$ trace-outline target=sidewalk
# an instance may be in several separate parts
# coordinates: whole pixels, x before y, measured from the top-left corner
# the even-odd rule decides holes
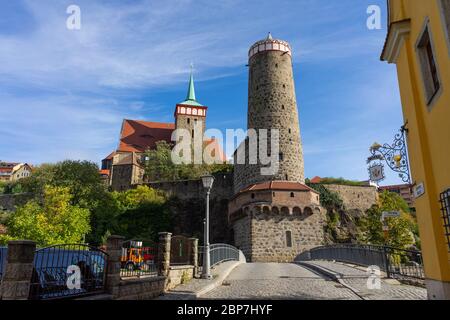
[[[337,262],[327,261],[303,261],[300,264],[328,277],[340,283],[365,300],[427,300],[427,292],[425,288],[402,284],[396,280],[386,278],[384,273],[381,274],[381,289],[369,289],[367,284],[368,278],[368,274],[365,268],[358,266]]]
[[[193,279],[188,283],[177,287],[173,289],[161,296],[155,300],[193,300],[198,298],[219,286],[223,284],[222,283],[228,276],[232,272],[234,268],[243,263],[244,262],[233,261],[229,261],[220,264],[212,268],[211,271],[213,278],[212,280],[198,279]]]

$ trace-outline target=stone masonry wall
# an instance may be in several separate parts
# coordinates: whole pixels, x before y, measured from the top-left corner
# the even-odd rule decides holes
[[[262,215],[252,220],[252,262],[292,262],[299,253],[324,244],[324,228],[323,230],[324,217],[322,213],[317,212],[312,215],[307,217],[279,217],[271,215]],[[291,231],[292,248],[287,246],[287,239],[286,232]]]
[[[121,280],[119,285],[118,296],[115,298],[118,300],[149,300],[157,297],[164,293],[164,289],[166,277],[150,277],[148,278],[137,279],[127,280]]]
[[[373,205],[377,203],[378,197],[378,192],[376,187],[366,186],[357,186],[337,185],[331,184],[329,185],[323,185],[329,190],[338,193],[343,201],[345,206],[347,210],[352,211],[359,211],[360,213],[364,213]]]
[[[311,214],[297,216],[265,214],[246,216],[234,222],[233,226],[235,246],[242,250],[248,261],[257,262],[292,262],[296,256],[302,252],[324,244],[324,228],[325,214],[321,211],[316,210]],[[287,247],[287,231],[291,231],[291,237],[292,247]]]
[[[201,180],[188,180],[186,181],[153,183],[147,184],[151,187],[165,192],[170,197],[170,209],[174,226],[172,233],[177,235],[182,234],[199,238],[201,243],[203,240],[203,221],[205,217],[205,205],[206,193]],[[211,243],[230,242],[231,233],[228,224],[228,203],[233,195],[233,183],[232,174],[216,174],[210,197],[210,229],[211,227],[210,240]]]
[[[24,193],[20,194],[10,194],[0,195],[0,211],[5,210],[10,211],[14,211],[16,206],[18,206],[26,204],[29,200],[33,199],[33,194],[29,193]]]

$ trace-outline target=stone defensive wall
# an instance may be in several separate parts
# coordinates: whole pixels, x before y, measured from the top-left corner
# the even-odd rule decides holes
[[[364,213],[375,204],[377,203],[378,199],[378,192],[376,187],[370,186],[351,186],[347,185],[327,184],[322,185],[330,191],[338,193],[343,201],[345,206],[346,210],[351,211],[356,210]]]

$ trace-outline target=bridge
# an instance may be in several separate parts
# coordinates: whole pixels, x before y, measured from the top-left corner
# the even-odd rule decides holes
[[[335,300],[423,300],[428,297],[423,285],[424,277],[420,252],[389,247],[361,245],[333,245],[315,248],[300,255],[291,263],[247,263],[234,259],[217,263],[213,271],[216,277],[215,283],[211,285],[207,280],[196,280],[167,293],[159,299],[231,299],[316,300],[320,299]],[[216,257],[216,262],[221,259]]]

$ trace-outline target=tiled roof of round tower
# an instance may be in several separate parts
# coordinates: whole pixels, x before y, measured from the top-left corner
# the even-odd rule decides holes
[[[269,32],[268,36],[266,39],[258,41],[254,44],[253,44],[249,50],[248,55],[249,59],[256,54],[261,52],[268,51],[279,51],[284,52],[290,55],[292,55],[292,51],[289,43],[286,41],[278,39],[273,39],[273,38],[270,32]]]

